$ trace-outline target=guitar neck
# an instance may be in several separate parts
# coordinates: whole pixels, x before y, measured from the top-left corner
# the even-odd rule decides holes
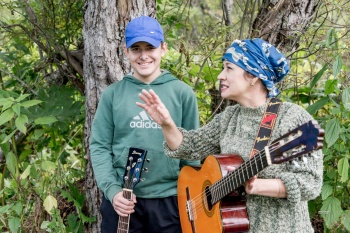
[[[257,174],[269,165],[269,163],[265,153],[260,153],[241,164],[239,167],[232,171],[209,187],[211,195],[211,201],[212,205],[219,201],[224,197],[240,187],[245,182]]]
[[[118,227],[117,233],[128,233],[129,231],[129,229],[130,215],[126,216],[119,216]],[[123,197],[124,197],[129,200],[133,200],[132,199],[133,190],[124,188],[123,191]]]

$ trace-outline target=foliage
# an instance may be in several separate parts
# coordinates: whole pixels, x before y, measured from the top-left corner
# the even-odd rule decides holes
[[[349,178],[350,171],[349,166],[350,154],[349,150],[350,146],[349,140],[350,136],[350,96],[349,61],[342,59],[347,57],[349,44],[339,38],[340,35],[344,35],[344,29],[338,29],[330,28],[325,35],[324,40],[320,41],[318,46],[324,47],[326,51],[320,52],[320,56],[325,56],[323,67],[318,61],[319,57],[311,56],[307,59],[299,60],[294,60],[292,67],[295,71],[294,83],[287,84],[282,97],[287,100],[297,103],[305,107],[308,112],[314,116],[325,130],[325,138],[323,151],[324,155],[324,176],[322,192],[320,196],[315,200],[309,203],[311,215],[314,217],[320,216],[324,219],[324,232],[347,232],[350,230],[349,221],[350,221],[349,214],[350,204],[349,200],[350,176]],[[305,68],[313,69],[317,72],[309,79],[307,72],[311,71]],[[296,57],[304,57],[303,51],[293,55]]]
[[[84,201],[83,186],[85,163],[83,141],[84,116],[85,116],[83,89],[84,83],[79,66],[82,62],[77,54],[83,47],[81,33],[84,1],[57,0],[53,1],[16,1],[4,0],[0,4],[0,160],[2,159],[0,179],[0,229],[4,232],[36,231],[59,232],[82,232],[82,225],[95,220],[84,211]],[[349,41],[349,5],[346,0],[332,1],[326,0],[318,12],[317,19],[301,37],[299,49],[288,53],[292,69],[289,76],[280,86],[282,99],[299,104],[315,117],[325,130],[324,155],[324,183],[320,197],[309,203],[311,216],[321,221],[325,232],[350,232],[349,166],[350,130]],[[169,70],[182,80],[191,85],[197,94],[202,124],[208,122],[218,109],[226,103],[221,101],[218,91],[217,77],[221,70],[221,59],[222,53],[232,39],[248,34],[257,9],[249,7],[248,3],[258,2],[257,7],[262,1],[234,1],[231,26],[224,23],[220,1],[199,1],[157,0],[157,16],[164,28],[169,50],[162,63],[162,67]],[[70,59],[77,59],[75,65],[69,64]]]

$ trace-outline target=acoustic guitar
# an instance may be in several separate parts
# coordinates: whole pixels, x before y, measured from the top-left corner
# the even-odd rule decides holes
[[[139,183],[142,169],[147,153],[147,151],[142,149],[136,148],[130,148],[129,150],[129,154],[124,175],[123,196],[127,199],[132,200],[132,198],[133,190],[137,183]],[[117,233],[128,233],[129,231],[130,215],[126,216],[127,217],[119,216],[119,217]]]
[[[240,195],[238,191],[244,183],[267,167],[272,164],[279,164],[287,161],[296,162],[295,159],[306,160],[305,152],[306,153],[323,148],[323,140],[324,130],[320,128],[316,121],[309,121],[276,140],[262,150],[256,155],[245,162],[239,155],[225,154],[209,155],[204,161],[200,168],[185,166],[180,172],[178,180],[178,201],[181,225],[183,233],[220,233],[247,232],[249,229],[249,223],[244,196]],[[237,168],[232,171],[228,171],[227,166],[233,166]]]

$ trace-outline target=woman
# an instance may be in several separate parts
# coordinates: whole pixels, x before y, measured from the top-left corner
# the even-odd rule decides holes
[[[203,159],[210,154],[226,153],[241,155],[244,160],[248,160],[254,144],[260,124],[269,100],[279,94],[275,84],[283,79],[290,70],[286,58],[274,46],[260,39],[235,40],[223,57],[223,71],[219,74],[221,97],[238,102],[238,104],[226,108],[224,112],[215,116],[211,122],[197,130],[188,131],[176,127],[168,111],[156,94],[152,91],[143,90],[139,97],[145,102],[136,104],[145,109],[156,122],[161,125],[166,142],[164,146],[166,153],[169,157],[185,159]],[[298,166],[293,166],[287,163],[271,165],[254,177],[244,183],[247,201],[247,208],[250,224],[250,232],[313,232],[309,216],[307,201],[316,198],[321,192],[323,168],[322,153],[319,149],[313,152],[318,158],[310,157],[307,164],[303,163]],[[313,119],[303,108],[291,103],[283,102],[280,107],[271,138],[271,142],[297,127]]]

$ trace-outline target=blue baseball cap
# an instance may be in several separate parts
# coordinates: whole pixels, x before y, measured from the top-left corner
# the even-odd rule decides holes
[[[134,19],[129,22],[126,28],[125,35],[126,47],[129,48],[135,43],[141,41],[146,42],[150,44],[155,47],[159,47],[161,42],[164,42],[164,39],[163,30],[161,26],[156,19],[146,16],[142,16]]]

